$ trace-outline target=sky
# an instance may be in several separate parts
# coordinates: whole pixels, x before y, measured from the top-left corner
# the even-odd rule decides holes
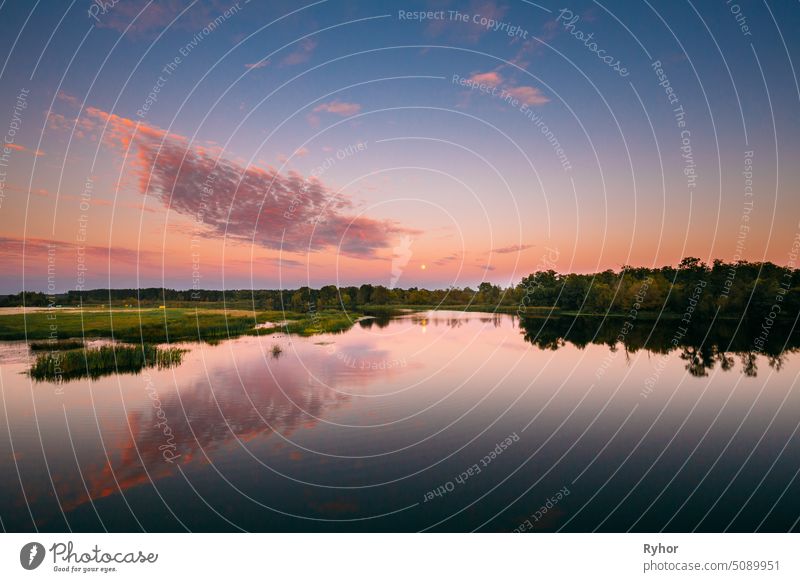
[[[474,287],[484,280],[506,286],[545,266],[561,272],[591,272],[631,265],[675,265],[683,256],[790,263],[793,242],[800,232],[800,90],[797,75],[800,9],[790,2],[548,2],[470,0],[267,2],[242,0],[61,2],[5,0],[0,5],[0,293],[153,286],[226,289],[372,284],[404,287]]]

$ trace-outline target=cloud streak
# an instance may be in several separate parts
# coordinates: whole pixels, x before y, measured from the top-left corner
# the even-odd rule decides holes
[[[311,57],[317,45],[317,41],[308,37],[302,41],[297,49],[286,56],[281,62],[282,65],[289,66],[300,64],[308,61]]]
[[[520,252],[535,247],[531,244],[515,244],[491,250],[494,253],[503,254],[507,254]]]
[[[512,81],[507,80],[497,71],[473,73],[468,79],[474,86],[483,85],[490,87],[495,87],[501,90],[499,97],[504,98],[508,95],[522,103],[528,106],[543,105],[551,101],[539,88],[523,85],[517,85]]]
[[[184,137],[153,126],[89,107],[81,125],[98,131],[106,127],[101,139],[105,145],[122,153],[135,160],[130,166],[141,194],[156,198],[171,210],[194,220],[207,235],[230,238],[253,243],[265,248],[300,253],[334,250],[346,256],[365,259],[376,257],[378,251],[389,247],[397,234],[418,233],[393,221],[375,219],[358,214],[351,198],[328,187],[316,178],[305,178],[297,172],[282,173],[275,169],[243,165],[222,157],[219,148],[192,144]]]
[[[356,103],[343,102],[334,100],[330,102],[320,104],[314,108],[313,112],[326,112],[344,117],[359,113],[361,109],[361,105]]]

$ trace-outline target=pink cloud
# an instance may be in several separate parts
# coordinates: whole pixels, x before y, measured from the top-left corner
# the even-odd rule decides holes
[[[160,0],[154,3],[147,0],[126,0],[117,3],[111,7],[103,14],[98,14],[97,21],[90,19],[97,27],[111,29],[121,33],[128,29],[127,35],[142,37],[153,37],[170,23],[188,6],[184,0]],[[198,2],[182,15],[172,27],[196,32],[202,29],[221,15],[234,4],[220,0],[210,0],[205,2]]]
[[[320,104],[313,109],[314,112],[326,112],[342,116],[348,116],[356,114],[360,112],[361,108],[360,104],[344,102],[335,100],[330,102]]]
[[[298,48],[289,54],[282,60],[281,64],[288,66],[300,64],[309,60],[318,44],[316,40],[309,38],[302,40]]]
[[[106,124],[103,143],[122,152],[128,151],[135,160],[131,165],[140,193],[159,199],[166,207],[201,223],[207,234],[255,243],[265,248],[302,253],[336,249],[344,255],[360,258],[373,258],[377,251],[391,246],[391,239],[396,233],[417,233],[394,222],[356,215],[354,202],[347,195],[333,191],[315,178],[306,178],[295,172],[284,173],[251,165],[246,166],[222,157],[219,148],[188,144],[186,137],[166,132],[160,128],[88,107],[87,118],[100,130]]]
[[[265,67],[269,65],[271,61],[269,60],[263,60],[255,63],[245,64],[244,67],[251,70]]]
[[[476,73],[471,76],[469,80],[476,84],[484,84],[490,86],[496,86],[501,84],[503,80],[501,75],[497,72],[491,71],[492,72],[480,73]]]
[[[56,258],[56,266],[62,263],[63,254],[77,256],[79,247],[76,243],[70,242],[37,238],[0,237],[0,268],[14,270],[9,272],[21,273],[23,252],[26,260],[26,269],[37,274],[47,273],[48,254],[52,248]],[[112,264],[141,265],[148,265],[152,267],[152,272],[156,273],[155,263],[161,258],[161,254],[151,251],[134,249],[116,246],[81,245],[80,249],[81,255],[87,261],[93,262],[95,268],[99,270],[104,263],[108,264],[110,256]],[[63,259],[63,265],[72,265],[74,261]]]
[[[503,99],[507,94],[528,106],[539,105],[543,105],[551,100],[542,93],[540,89],[530,86],[516,85],[511,81],[506,81],[498,71],[489,71],[473,73],[468,80],[477,85],[482,85],[502,88],[500,95]],[[467,91],[465,95],[470,95],[472,91]]]
[[[531,244],[516,244],[494,249],[493,248],[492,252],[502,254],[506,254],[519,252],[535,247]]]
[[[0,147],[8,148],[11,150],[26,153],[32,154],[37,157],[46,155],[40,150],[33,150],[25,147],[18,144],[12,143],[5,143]]]
[[[77,109],[80,105],[78,98],[62,90],[59,90],[56,96],[58,100],[63,101],[67,103]]]
[[[490,30],[469,18],[467,22],[445,19],[431,20],[427,26],[426,31],[428,35],[436,37],[444,35],[458,42],[476,43]],[[472,0],[467,7],[459,7],[460,12],[472,15],[477,15],[484,18],[501,21],[507,11],[507,7],[501,6],[490,0]]]
[[[439,266],[444,266],[451,263],[462,259],[461,254],[459,253],[453,253],[447,256],[439,258],[433,261],[433,264]]]
[[[519,86],[517,87],[508,87],[504,90],[513,97],[517,99],[522,103],[529,105],[541,105],[549,102],[551,100],[543,94],[540,89],[528,86]]]

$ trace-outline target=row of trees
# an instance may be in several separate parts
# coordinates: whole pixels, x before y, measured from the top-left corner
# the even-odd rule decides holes
[[[695,258],[685,258],[678,267],[644,268],[625,267],[617,272],[609,270],[592,274],[573,274],[561,275],[552,271],[535,273],[523,279],[521,286],[527,291],[530,305],[552,306],[569,311],[606,312],[626,312],[632,309],[647,312],[685,313],[691,306],[693,315],[710,316],[718,310],[721,316],[769,312],[775,304],[780,304],[780,314],[797,314],[800,300],[800,270],[767,263],[741,261],[729,264],[717,259],[710,266]]]
[[[544,307],[592,313],[637,311],[650,312],[684,313],[691,304],[694,315],[709,316],[718,310],[722,316],[769,312],[775,304],[780,304],[780,316],[797,315],[800,299],[800,270],[766,263],[741,261],[729,264],[716,259],[711,266],[691,257],[685,259],[676,267],[667,266],[659,268],[625,267],[618,271],[609,270],[590,274],[562,274],[549,270],[532,273],[515,286],[503,288],[484,281],[475,290],[469,287],[432,290],[417,288],[400,289],[368,284],[340,287],[330,285],[317,289],[303,287],[293,290],[192,290],[180,291],[162,288],[73,291],[54,297],[41,293],[29,292],[0,297],[0,306],[45,306],[51,303],[66,305],[95,304],[130,305],[146,304],[221,303],[254,306],[258,309],[285,309],[298,311],[392,305],[500,307],[510,309],[520,307]]]
[[[367,305],[464,305],[468,304],[497,305],[503,291],[500,287],[483,282],[476,291],[470,288],[458,289],[430,290],[414,287],[407,289],[390,289],[384,286],[367,284],[341,287],[329,285],[316,289],[305,287],[289,290],[177,290],[160,288],[128,289],[100,289],[84,291],[71,291],[53,296],[38,292],[26,292],[0,297],[0,307],[27,305],[33,307],[56,305],[74,306],[79,305],[120,305],[198,303],[254,304],[258,309],[287,309],[305,311],[310,309],[333,308],[351,308]],[[511,305],[510,296],[504,302]]]

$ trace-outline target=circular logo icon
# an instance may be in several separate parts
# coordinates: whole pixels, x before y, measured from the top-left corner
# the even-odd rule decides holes
[[[45,549],[43,545],[37,542],[30,542],[23,546],[20,552],[20,562],[23,568],[27,570],[33,570],[40,566],[45,557]]]

